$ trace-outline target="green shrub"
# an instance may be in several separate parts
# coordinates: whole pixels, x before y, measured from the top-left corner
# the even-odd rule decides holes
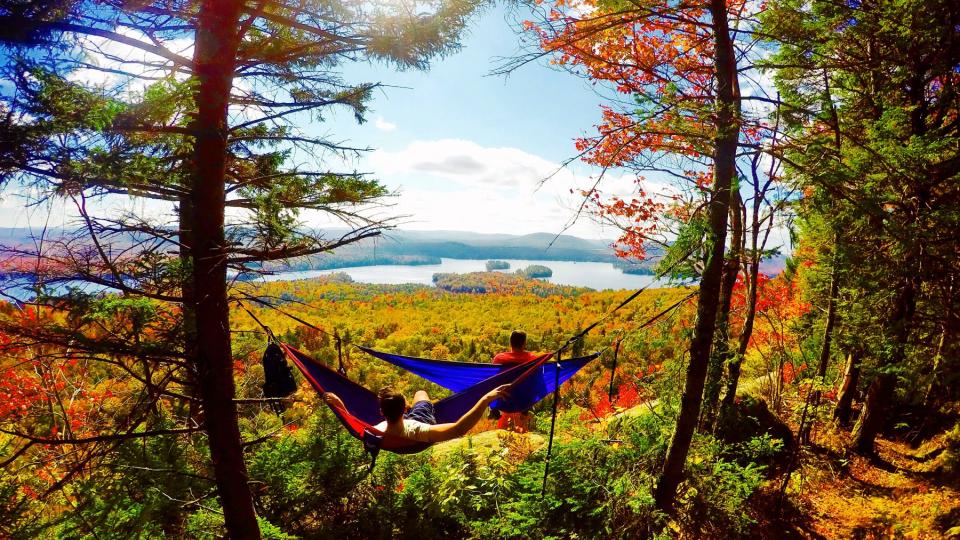
[[[938,465],[944,473],[951,475],[956,475],[960,474],[960,424],[957,424],[954,428],[947,432],[944,439],[944,448],[939,457],[939,461]]]

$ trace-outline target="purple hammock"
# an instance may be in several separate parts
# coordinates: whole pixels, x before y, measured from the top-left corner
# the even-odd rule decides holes
[[[588,363],[598,357],[601,353],[555,362],[547,362],[554,355],[546,354],[524,363],[510,366],[425,359],[392,354],[359,347],[367,353],[411,372],[454,392],[455,393],[435,403],[435,415],[438,423],[455,422],[475,405],[483,395],[503,384],[513,384],[509,397],[495,402],[490,406],[504,412],[519,412],[527,409],[551,393]],[[384,433],[372,427],[383,420],[376,394],[296,349],[281,343],[282,350],[318,392],[333,392],[342,399],[345,408],[330,406],[334,413],[349,432],[364,443],[374,457],[379,449],[400,453],[414,453],[426,449],[430,444]]]

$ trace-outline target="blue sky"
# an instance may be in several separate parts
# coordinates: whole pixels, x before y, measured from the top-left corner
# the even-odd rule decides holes
[[[462,40],[461,51],[434,61],[429,71],[397,71],[378,63],[352,66],[344,72],[348,82],[377,81],[400,88],[386,88],[372,101],[367,123],[359,126],[347,110],[331,116],[326,124],[305,127],[310,133],[323,134],[361,146],[369,146],[377,150],[354,163],[359,170],[369,171],[399,194],[391,210],[406,217],[400,221],[404,228],[508,233],[561,232],[573,216],[579,198],[570,195],[569,189],[586,186],[595,170],[578,162],[541,185],[541,181],[558,170],[561,164],[576,154],[574,139],[593,132],[603,98],[583,79],[551,67],[546,58],[526,64],[507,76],[489,74],[507,58],[514,57],[526,50],[517,32],[524,15],[497,6],[475,16]],[[604,229],[584,217],[567,232],[581,236],[611,238],[617,236],[615,229]]]
[[[354,67],[345,72],[350,79],[376,81],[407,88],[387,88],[377,96],[372,104],[371,122],[358,128],[349,114],[338,115],[335,131],[387,150],[395,150],[412,141],[457,138],[471,140],[483,146],[505,146],[519,148],[553,161],[560,161],[574,154],[572,140],[590,129],[598,118],[601,99],[584,79],[550,68],[545,59],[525,65],[508,76],[487,74],[502,63],[498,59],[516,56],[523,51],[517,28],[522,17],[497,6],[475,16],[462,41],[462,51],[434,61],[430,70],[398,72],[379,64]],[[392,132],[380,131],[374,124],[378,118],[397,126]]]
[[[561,169],[561,164],[576,155],[574,139],[594,134],[604,99],[587,80],[551,67],[546,58],[523,65],[508,76],[489,74],[505,60],[531,50],[518,33],[525,15],[498,5],[474,16],[462,38],[460,51],[435,60],[428,71],[401,71],[376,62],[343,66],[343,78],[347,83],[379,82],[387,86],[375,94],[364,124],[358,125],[350,111],[331,112],[318,124],[303,116],[298,126],[308,134],[322,136],[357,147],[370,147],[372,151],[345,161],[340,157],[295,151],[294,163],[314,170],[346,168],[371,173],[394,193],[382,206],[368,210],[370,218],[387,219],[401,228],[523,234],[539,232],[576,234],[583,237],[613,239],[620,235],[616,228],[600,226],[586,214],[570,226],[581,200],[574,189],[591,187],[600,171],[578,161]],[[63,201],[41,208],[26,209],[23,198],[7,193],[0,200],[0,227],[50,224],[54,227],[76,225],[75,212]],[[175,222],[171,205],[116,197],[98,204],[100,215],[130,210]],[[635,176],[623,171],[608,171],[600,187],[606,195],[629,196],[635,187]],[[118,44],[98,43],[117,57],[141,59],[150,55]],[[665,180],[654,175],[644,180],[644,190],[651,194],[676,192]],[[103,72],[81,69],[70,77],[90,84],[110,84]],[[343,226],[321,214],[307,213],[301,217],[308,226]],[[191,38],[168,43],[171,49],[188,56],[193,52]],[[761,85],[771,86],[770,80],[761,78]],[[748,84],[744,93],[755,91]]]
[[[345,110],[327,115],[322,123],[312,123],[304,116],[299,127],[305,132],[375,150],[348,161],[345,166],[373,174],[395,193],[386,207],[371,210],[377,218],[395,217],[402,228],[426,230],[454,230],[499,233],[561,232],[570,221],[580,200],[569,190],[589,186],[596,171],[580,162],[560,171],[560,164],[575,155],[574,139],[593,132],[602,99],[586,80],[550,67],[546,58],[526,64],[507,76],[489,74],[506,59],[525,52],[519,29],[524,16],[497,5],[474,16],[461,40],[462,50],[435,60],[428,71],[400,71],[378,62],[346,65],[343,79],[349,83],[378,82],[390,86],[375,93],[365,124],[358,125],[351,112]],[[73,212],[64,203],[30,211],[24,208],[23,200],[8,194],[0,202],[0,226],[40,225],[49,217],[51,226],[69,226]],[[170,208],[128,199],[101,202],[101,213],[128,209],[170,215]],[[584,217],[567,231],[584,237],[615,238],[618,231],[601,227]],[[339,159],[297,151],[293,160],[314,167],[339,169],[345,164]],[[89,84],[106,84],[103,73],[90,70],[71,77]],[[632,188],[632,178],[613,176],[606,185],[619,191]],[[302,217],[308,225],[323,226],[331,223],[323,215],[307,214]],[[120,47],[111,52],[121,57],[144,56],[142,52]],[[167,45],[172,49],[191,46],[189,39]]]

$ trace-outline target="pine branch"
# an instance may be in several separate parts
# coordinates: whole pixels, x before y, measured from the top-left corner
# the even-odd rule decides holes
[[[2,428],[0,428],[0,432],[9,435],[25,440],[32,444],[57,445],[78,445],[102,442],[129,440],[164,435],[173,435],[193,433],[203,430],[203,427],[190,427],[188,428],[179,428],[156,430],[140,432],[119,433],[99,435],[89,437],[70,439],[54,439],[41,437]]]
[[[145,51],[183,66],[194,67],[193,60],[172,52],[164,47],[152,44],[112,31],[99,28],[64,22],[45,22],[25,21],[24,23],[37,29],[95,36],[104,38]]]

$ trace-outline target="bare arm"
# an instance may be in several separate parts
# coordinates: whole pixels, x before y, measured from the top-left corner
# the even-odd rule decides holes
[[[421,434],[425,442],[441,442],[458,438],[466,434],[481,419],[486,408],[494,401],[499,398],[506,396],[509,389],[510,385],[502,385],[483,396],[473,407],[458,420],[453,423],[438,424],[431,426],[429,430]]]
[[[335,407],[341,408],[345,410],[346,408],[344,404],[340,398],[335,394],[331,392],[327,392],[323,394],[323,398],[326,403]]]

